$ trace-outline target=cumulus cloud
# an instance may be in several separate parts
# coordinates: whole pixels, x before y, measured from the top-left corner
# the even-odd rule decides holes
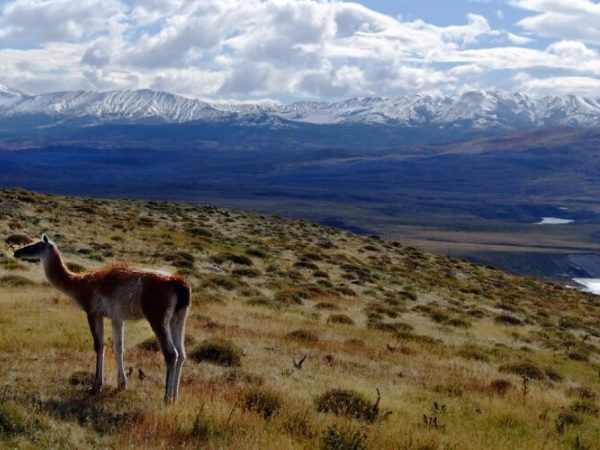
[[[523,29],[545,37],[564,39],[580,40],[597,44],[600,43],[600,4],[589,0],[513,0],[511,5],[535,13],[517,22]]]
[[[33,39],[44,41],[75,41],[94,34],[106,32],[117,25],[124,18],[125,6],[117,0],[15,0],[5,4],[0,11],[0,38],[9,39],[17,39],[29,41]]]
[[[543,95],[565,95],[569,94],[586,96],[593,91],[599,92],[600,86],[600,79],[596,78],[571,76],[533,77],[526,73],[518,73],[512,78],[513,88],[516,91],[526,92]]]
[[[409,21],[376,12],[357,3],[319,0],[204,0],[197,2],[182,0],[12,0],[0,9],[0,82],[29,91],[40,92],[61,89],[92,89],[151,88],[208,98],[289,98],[318,97],[331,98],[361,95],[400,95],[417,92],[454,92],[476,87],[494,87],[493,80],[498,70],[529,76],[538,69],[562,71],[560,75],[592,80],[600,75],[600,59],[590,40],[571,38],[560,39],[544,48],[532,48],[537,26],[533,20],[549,13],[570,16],[595,4],[585,0],[514,0],[512,5],[532,13],[519,24],[532,35],[523,36],[513,31],[495,29],[483,15],[466,14],[463,23],[444,26],[430,24],[422,20]],[[584,90],[586,85],[581,81],[577,90]]]

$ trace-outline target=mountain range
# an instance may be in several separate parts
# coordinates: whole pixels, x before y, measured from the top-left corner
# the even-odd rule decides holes
[[[20,187],[54,193],[210,203],[291,217],[299,217],[365,234],[383,235],[418,247],[468,258],[521,273],[551,277],[600,276],[600,177],[600,100],[573,96],[540,96],[476,90],[453,96],[415,95],[395,98],[365,97],[333,102],[298,102],[285,105],[275,102],[237,103],[211,102],[150,90],[98,92],[74,91],[32,95],[0,85],[0,187]],[[547,216],[574,221],[561,227],[534,225]]]
[[[121,124],[177,124],[193,122],[221,123],[234,121],[241,126],[293,127],[304,124],[317,125],[375,125],[405,128],[435,128],[450,131],[457,129],[509,131],[561,127],[600,127],[600,98],[589,98],[571,95],[563,96],[540,96],[492,91],[472,91],[450,96],[412,95],[401,97],[361,97],[333,102],[314,101],[285,104],[274,102],[238,103],[206,101],[148,89],[100,92],[84,91],[69,91],[32,95],[0,85],[0,120],[35,118],[42,127],[70,124],[84,125]]]

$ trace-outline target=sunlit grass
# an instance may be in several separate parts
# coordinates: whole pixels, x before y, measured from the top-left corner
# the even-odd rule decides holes
[[[89,269],[117,261],[172,271],[182,257],[195,291],[186,333],[195,341],[188,353],[209,338],[230,342],[241,351],[240,368],[190,360],[184,366],[179,403],[168,408],[163,405],[164,366],[161,355],[138,346],[153,334],[145,321],[125,324],[125,366],[132,369],[127,392],[116,392],[116,370],[110,346],[110,327],[107,321],[105,387],[99,398],[87,397],[87,385],[68,382],[80,371],[82,379],[94,370],[93,348],[84,313],[44,281],[39,265],[0,264],[0,276],[19,275],[34,283],[19,286],[0,284],[0,405],[0,446],[31,448],[104,447],[133,448],[317,448],[331,444],[338,435],[375,449],[394,448],[512,448],[554,449],[593,445],[600,440],[600,424],[596,415],[600,392],[600,305],[596,297],[448,259],[310,224],[217,209],[176,204],[66,199],[18,191],[0,191],[0,228],[5,236],[18,233],[34,238],[47,231],[61,248],[66,259]],[[374,419],[367,421],[318,412],[314,401],[327,390],[338,388],[352,390],[374,403],[379,388],[381,401]],[[246,405],[246,397],[257,390],[281,398],[281,406],[268,416]],[[541,380],[526,380],[499,367],[525,361],[544,373]],[[523,323],[511,325],[493,319],[510,307]],[[24,410],[29,418],[14,432],[2,431],[2,421],[15,424]],[[234,275],[236,268],[251,267],[260,274],[252,278]],[[331,315],[345,315],[355,324],[327,321]],[[586,361],[569,358],[573,348],[586,353]],[[7,247],[0,249],[0,260],[14,262]],[[468,318],[468,327],[452,322],[451,318]],[[328,276],[316,275],[314,267],[297,261],[309,261]],[[282,292],[293,295],[294,301],[282,301]],[[374,321],[399,327],[367,326]],[[222,259],[223,254],[245,257]]]

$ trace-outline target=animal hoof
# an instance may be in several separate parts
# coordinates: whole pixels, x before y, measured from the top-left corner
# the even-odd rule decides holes
[[[89,390],[90,395],[95,396],[99,394],[100,394],[102,386],[100,385],[95,385]]]

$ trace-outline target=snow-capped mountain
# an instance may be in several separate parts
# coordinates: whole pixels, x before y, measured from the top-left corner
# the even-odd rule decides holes
[[[286,105],[275,103],[226,103],[210,102],[148,89],[101,92],[71,91],[32,95],[0,85],[0,119],[42,115],[59,120],[63,124],[70,119],[77,119],[77,123],[98,124],[114,122],[143,123],[149,122],[170,123],[235,120],[241,125],[256,124],[259,117],[263,123],[279,124],[285,123],[386,125],[415,128],[424,127],[511,130],[564,126],[573,127],[600,127],[600,100],[575,96],[536,96],[489,91],[474,91],[452,96],[414,95],[394,98],[376,97],[354,98],[336,102],[299,102]]]

